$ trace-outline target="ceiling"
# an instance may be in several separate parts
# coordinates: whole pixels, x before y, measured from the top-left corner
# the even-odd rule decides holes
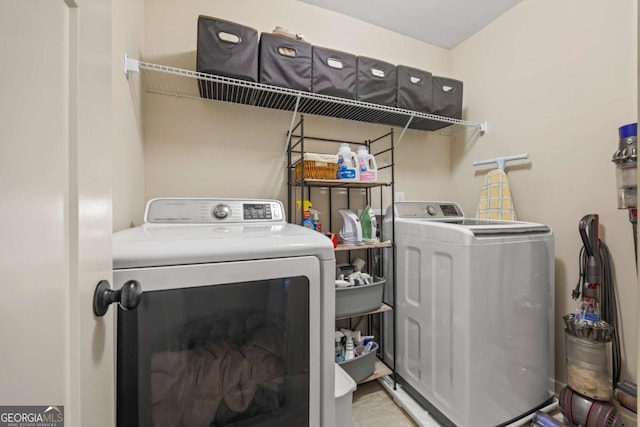
[[[443,48],[452,48],[477,32],[522,0],[365,0],[299,0],[304,2],[337,12],[393,31]]]

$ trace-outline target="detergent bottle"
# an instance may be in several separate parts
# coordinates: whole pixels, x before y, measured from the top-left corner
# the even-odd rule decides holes
[[[377,164],[374,156],[369,153],[367,147],[362,146],[357,149],[357,156],[359,172],[359,180],[364,181],[377,181],[378,177],[377,170]]]
[[[362,239],[365,241],[376,241],[377,226],[375,214],[371,209],[371,208],[368,204],[363,211],[359,219],[361,224],[362,232]]]
[[[337,179],[346,180],[359,180],[358,169],[358,163],[357,159],[356,154],[352,152],[350,147],[348,143],[343,143],[340,148],[337,154],[338,156],[338,162]]]
[[[315,226],[313,217],[311,213],[310,208],[312,205],[311,201],[305,200],[302,201],[298,200],[296,201],[298,209],[303,208],[302,216],[302,220],[301,225],[304,227],[312,229],[310,230],[315,230]]]

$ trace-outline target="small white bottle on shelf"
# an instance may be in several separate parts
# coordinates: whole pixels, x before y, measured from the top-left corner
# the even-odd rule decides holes
[[[351,336],[347,336],[346,343],[345,360],[350,360],[354,358],[355,357],[353,340]]]

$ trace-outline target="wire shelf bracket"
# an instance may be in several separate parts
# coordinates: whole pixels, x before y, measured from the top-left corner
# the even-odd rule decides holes
[[[130,72],[140,73],[139,72],[139,62],[138,60],[133,58],[129,58],[127,54],[125,54],[124,57],[124,72],[126,76]]]

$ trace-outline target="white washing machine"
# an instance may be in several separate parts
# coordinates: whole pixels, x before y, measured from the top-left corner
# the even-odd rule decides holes
[[[105,312],[111,300],[121,301],[117,316],[117,426],[235,425],[252,426],[292,425],[330,427],[334,422],[334,352],[333,348],[335,259],[331,241],[321,234],[286,222],[282,202],[273,200],[207,199],[158,199],[148,202],[144,225],[114,233],[114,287],[121,292],[98,291],[94,310]]]
[[[396,284],[394,301],[390,283],[385,297],[394,307],[397,325],[395,338],[396,366],[400,385],[444,426],[470,427],[507,425],[519,418],[552,402],[554,393],[554,241],[551,229],[544,225],[528,222],[496,221],[465,218],[461,208],[454,202],[426,202],[399,202],[395,204]],[[393,317],[386,315],[384,358],[393,363]],[[387,257],[385,277],[389,283],[393,278],[391,257]],[[388,209],[383,230],[389,234],[392,229]]]

